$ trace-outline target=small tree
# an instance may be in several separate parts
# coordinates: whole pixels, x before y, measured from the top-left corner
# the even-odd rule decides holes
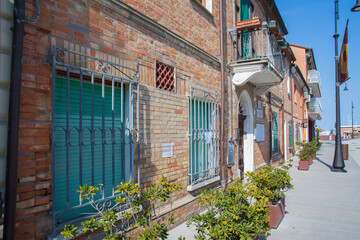
[[[317,128],[316,131],[316,139],[317,151],[319,151],[322,145],[322,143],[320,141],[319,128]]]
[[[268,212],[267,203],[268,201],[266,197],[255,196],[257,193],[247,186],[243,185],[240,179],[238,179],[226,189],[222,191],[217,189],[206,190],[202,192],[199,200],[201,207],[207,207],[208,209],[205,213],[193,216],[189,221],[188,225],[194,224],[198,233],[194,238],[198,240],[212,239],[210,240],[225,239],[230,239],[234,240],[241,239],[251,239],[257,235],[261,235],[268,232],[270,229],[268,225],[269,218],[267,214]]]
[[[304,141],[302,142],[297,142],[296,144],[300,146],[301,148],[298,153],[297,155],[299,156],[300,161],[307,161],[312,157],[314,153],[313,154],[313,149],[311,144]]]
[[[273,205],[277,203],[281,197],[286,197],[284,192],[288,190],[293,189],[293,185],[291,183],[292,178],[290,176],[288,172],[292,165],[292,159],[290,159],[288,164],[281,163],[279,167],[275,168],[269,165],[258,169],[256,172],[251,172],[245,173],[249,181],[249,187],[252,188],[255,193],[256,198],[266,197],[269,201],[269,204]]]
[[[99,229],[103,231],[105,235],[104,240],[111,240],[122,239],[120,240],[130,239],[129,232],[134,228],[141,230],[137,239],[142,240],[150,240],[167,239],[169,224],[175,224],[171,213],[165,218],[159,218],[154,220],[157,216],[155,207],[158,202],[166,202],[170,197],[171,193],[180,189],[179,184],[169,183],[165,177],[161,177],[156,183],[151,184],[141,193],[138,184],[131,181],[127,182],[123,182],[117,186],[115,193],[120,193],[115,199],[116,204],[112,207],[109,207],[105,204],[100,207],[96,204],[95,197],[99,191],[103,194],[102,184],[97,187],[84,185],[77,191],[80,195],[81,201],[87,201],[95,209],[99,216],[82,222],[83,229],[80,234],[74,225],[66,225],[63,232],[61,232],[65,239],[72,239],[79,235],[95,231]],[[120,212],[119,206],[123,206],[127,206],[126,210]]]

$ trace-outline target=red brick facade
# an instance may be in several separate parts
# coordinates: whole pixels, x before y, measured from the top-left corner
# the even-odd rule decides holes
[[[62,0],[58,1],[40,0],[41,14],[38,23],[25,23],[21,95],[19,146],[16,224],[16,239],[43,239],[53,233],[52,210],[52,154],[51,143],[52,127],[51,123],[53,89],[52,82],[51,48],[55,45],[114,62],[125,60],[139,64],[140,80],[139,104],[140,132],[141,141],[140,150],[140,167],[141,185],[145,186],[163,176],[181,185],[182,190],[170,199],[176,204],[175,217],[179,224],[200,209],[196,201],[196,192],[188,192],[189,178],[189,101],[190,87],[196,87],[219,95],[219,105],[223,97],[226,105],[218,107],[224,109],[224,143],[225,159],[217,159],[220,163],[220,177],[224,173],[223,182],[231,182],[236,178],[239,167],[237,150],[239,146],[236,136],[238,126],[239,104],[243,91],[247,91],[253,110],[250,124],[255,128],[257,123],[264,125],[265,138],[262,142],[253,141],[254,169],[267,163],[276,164],[290,157],[293,153],[288,146],[285,150],[285,141],[289,147],[288,125],[289,121],[301,123],[303,116],[303,94],[290,72],[286,70],[281,83],[262,95],[255,94],[255,86],[249,83],[241,87],[233,88],[230,71],[226,69],[225,86],[225,95],[221,97],[220,46],[220,0],[213,0],[211,13],[193,0],[187,1],[170,1],[136,0],[120,1],[108,0],[74,1]],[[176,68],[176,92],[171,92],[155,88],[155,68],[156,60]],[[272,154],[271,132],[272,116],[275,112],[278,116],[278,137],[279,145],[277,154]],[[226,165],[227,142],[231,132],[235,143],[235,165]],[[266,10],[270,7],[267,1],[254,1],[254,16],[259,16],[262,21],[266,21]],[[234,26],[234,5],[226,0],[226,29]],[[163,143],[173,143],[173,157],[162,158],[162,147]],[[232,41],[227,34],[227,45],[225,52],[228,64],[232,61]],[[26,0],[26,13],[29,17],[36,12],[33,1]],[[257,117],[255,110],[260,103],[264,117]],[[290,59],[285,59],[285,69],[290,69]],[[283,21],[270,12],[271,20]],[[135,147],[134,162],[137,163],[137,151]],[[230,119],[230,109],[234,113]],[[221,185],[218,180],[214,185]]]

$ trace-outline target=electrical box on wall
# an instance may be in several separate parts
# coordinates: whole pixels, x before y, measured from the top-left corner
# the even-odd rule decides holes
[[[228,141],[227,152],[227,164],[230,165],[234,165],[234,142],[232,141]]]

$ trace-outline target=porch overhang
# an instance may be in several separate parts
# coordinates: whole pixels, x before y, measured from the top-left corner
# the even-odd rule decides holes
[[[248,83],[252,83],[255,87],[255,95],[262,95],[272,87],[280,84],[284,77],[276,69],[271,62],[269,62],[267,58],[262,60],[241,62],[239,63],[235,63],[230,66],[234,74],[232,81],[235,86],[242,86]]]
[[[319,112],[309,112],[308,115],[310,119],[315,121],[316,120],[322,120],[322,114]]]

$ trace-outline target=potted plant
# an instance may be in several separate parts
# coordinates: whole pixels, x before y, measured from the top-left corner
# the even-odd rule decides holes
[[[195,225],[198,235],[195,236],[195,239],[208,239],[212,240],[219,239],[254,239],[270,230],[268,223],[269,218],[267,214],[269,209],[266,206],[268,201],[266,197],[260,196],[257,191],[247,185],[243,184],[240,179],[238,179],[224,190],[214,189],[202,191],[199,200],[201,207],[207,207],[207,211],[202,214],[193,216],[189,221],[187,225]]]
[[[296,144],[301,146],[299,147],[301,147],[297,155],[298,155],[299,159],[299,164],[298,169],[301,170],[308,170],[309,168],[309,160],[311,157],[313,153],[310,144],[304,141],[302,142],[297,142]]]
[[[253,189],[258,197],[263,196],[267,198],[268,200],[267,208],[269,209],[269,226],[272,228],[277,228],[283,218],[285,214],[285,191],[293,188],[291,181],[292,179],[289,174],[288,171],[292,165],[292,160],[290,159],[288,164],[281,163],[279,167],[275,168],[269,165],[261,168],[254,172],[248,172],[247,174],[249,187]]]

